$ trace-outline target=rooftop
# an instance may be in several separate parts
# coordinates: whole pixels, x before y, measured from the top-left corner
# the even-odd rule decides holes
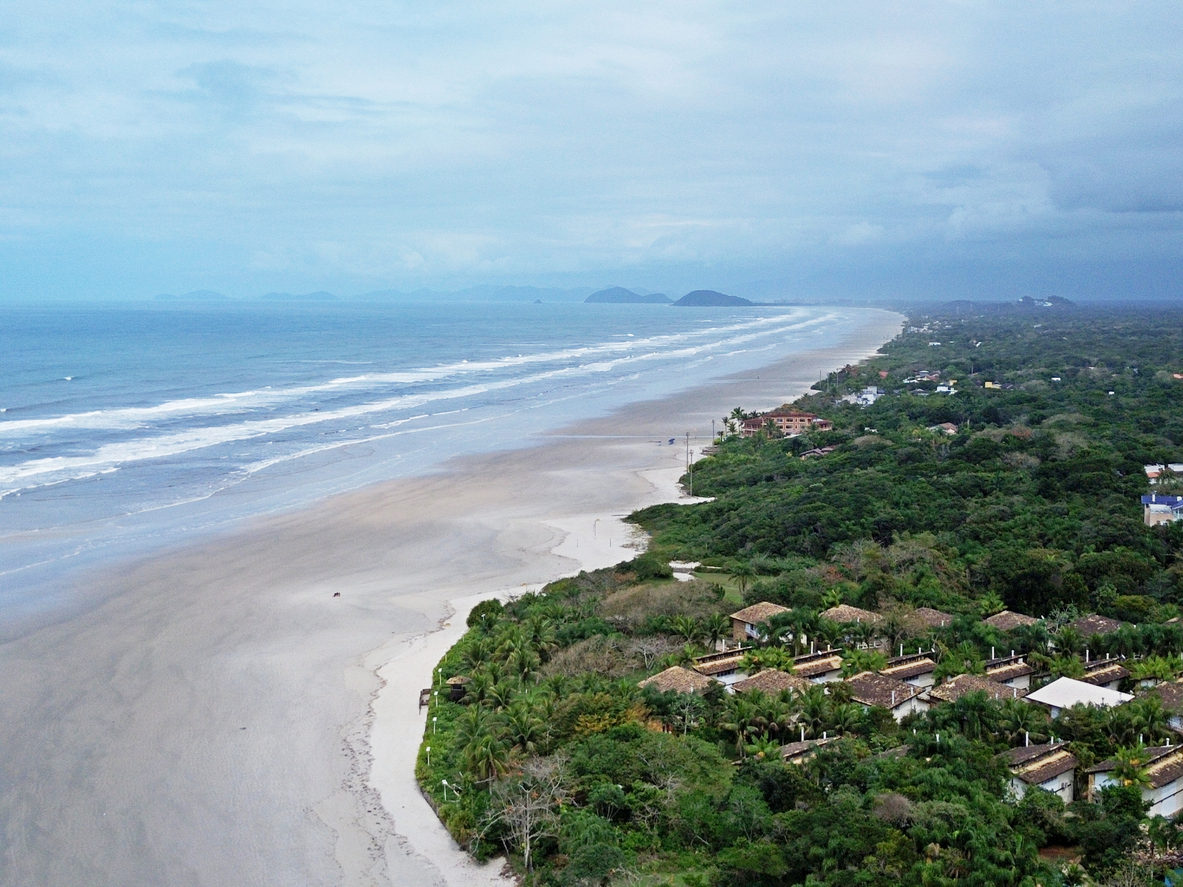
[[[836,649],[807,654],[794,659],[794,674],[808,678],[840,670],[843,663],[842,650]]]
[[[1063,628],[1073,630],[1083,637],[1088,637],[1113,633],[1126,626],[1124,622],[1095,614],[1090,614],[1078,618],[1066,624]]]
[[[1147,760],[1146,771],[1149,787],[1157,789],[1169,784],[1183,775],[1183,746],[1171,745],[1158,747],[1149,747],[1142,750]],[[1113,771],[1117,764],[1116,759],[1110,759],[1088,769],[1090,773]]]
[[[767,669],[732,685],[732,689],[737,693],[758,690],[771,694],[777,694],[784,690],[793,690],[799,692],[814,685],[807,679],[775,669]]]
[[[1020,627],[1036,624],[1039,620],[1035,618],[1009,610],[1004,610],[994,615],[982,620],[986,624],[1004,632],[1013,630]]]
[[[1177,681],[1161,683],[1154,687],[1147,690],[1144,695],[1158,697],[1166,710],[1173,712],[1183,712],[1183,681]]]
[[[918,620],[929,627],[934,628],[942,628],[951,624],[954,619],[953,615],[928,607],[918,607],[909,617]]]
[[[872,672],[864,671],[844,681],[851,690],[851,699],[863,705],[894,708],[923,693],[921,689],[890,677]]]
[[[1133,695],[1100,687],[1081,681],[1065,677],[1061,677],[1041,688],[1028,694],[1026,700],[1054,708],[1069,708],[1076,704],[1105,708],[1117,706],[1133,699]]]
[[[661,692],[700,693],[716,684],[712,679],[693,671],[680,666],[673,666],[640,682],[637,686],[644,687],[652,687]]]
[[[764,601],[749,606],[731,614],[730,618],[748,624],[756,624],[766,621],[777,614],[789,612],[789,608],[784,607],[770,602]]]
[[[901,656],[889,659],[886,666],[879,670],[880,674],[902,680],[933,672],[936,667],[935,661],[926,653]]]
[[[983,675],[961,674],[928,691],[932,699],[943,702],[954,702],[967,694],[980,691],[986,693],[989,698],[996,700],[1026,696],[1026,691],[1006,686]]]
[[[841,604],[821,612],[818,616],[839,623],[852,623],[856,622],[876,624],[882,620],[881,616],[871,611],[845,604]]]
[[[1109,660],[1095,660],[1085,665],[1085,675],[1080,679],[1088,683],[1101,685],[1121,680],[1130,676],[1129,670],[1123,666],[1120,660],[1113,659]]]
[[[1074,769],[1078,763],[1076,757],[1067,751],[1067,743],[1062,742],[1013,748],[1002,754],[1012,774],[1029,785],[1038,785],[1056,776]]]

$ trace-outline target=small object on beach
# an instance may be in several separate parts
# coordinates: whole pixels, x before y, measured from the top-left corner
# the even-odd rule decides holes
[[[333,597],[341,597],[341,592],[337,591],[338,592],[334,592]]]
[[[675,442],[676,438],[670,438],[668,442],[670,444],[668,445],[673,445]]]

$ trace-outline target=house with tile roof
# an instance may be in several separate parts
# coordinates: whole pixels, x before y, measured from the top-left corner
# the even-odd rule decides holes
[[[702,694],[717,683],[713,679],[681,666],[673,666],[653,676],[639,682],[638,686],[644,688],[649,686],[662,693],[673,692],[691,694]]]
[[[887,709],[898,722],[909,714],[927,711],[929,707],[923,690],[899,680],[869,671],[865,671],[853,676],[845,681],[853,701],[868,708],[879,707]]]
[[[1017,799],[1021,799],[1029,788],[1036,787],[1056,794],[1066,803],[1071,803],[1074,799],[1077,758],[1068,751],[1066,742],[1055,742],[1046,744],[1028,745],[1008,750],[1002,755],[1011,774],[1010,787]]]
[[[937,629],[946,627],[952,623],[955,617],[951,614],[928,607],[922,606],[917,608],[905,618],[909,625],[918,624],[930,629]]]
[[[937,686],[931,688],[928,692],[928,698],[933,703],[951,703],[972,692],[984,692],[988,698],[997,701],[1009,698],[1020,698],[1026,695],[1026,691],[998,683],[983,675],[962,674],[954,677]]]
[[[825,683],[840,680],[843,663],[843,650],[839,648],[834,648],[803,655],[793,658],[793,673],[814,683]]]
[[[936,663],[932,657],[931,653],[918,653],[894,657],[888,660],[886,666],[879,670],[879,674],[899,680],[918,688],[924,689],[933,686]]]
[[[1103,659],[1097,659],[1085,662],[1085,674],[1080,678],[1085,682],[1110,689],[1117,690],[1124,679],[1130,676],[1129,670],[1125,667],[1120,659],[1107,657]]]
[[[983,623],[1004,632],[1012,631],[1017,628],[1036,624],[1040,620],[1023,614],[1008,610],[1004,610],[982,620]]]
[[[819,617],[841,624],[848,623],[865,623],[877,626],[882,621],[883,617],[876,613],[857,607],[845,604],[840,604],[820,612]]]
[[[784,762],[799,765],[804,763],[815,755],[818,749],[823,746],[836,741],[837,737],[802,740],[784,745],[780,749],[780,757]]]
[[[1096,614],[1088,614],[1066,623],[1062,628],[1072,630],[1085,639],[1095,636],[1105,635],[1113,633],[1128,625],[1127,623]]]
[[[770,695],[777,695],[787,689],[799,693],[815,685],[810,680],[799,676],[775,669],[765,669],[750,677],[742,679],[731,685],[731,690],[736,693],[741,693],[753,690],[758,690]]]
[[[1160,683],[1140,694],[1141,696],[1158,698],[1169,717],[1169,724],[1173,730],[1183,731],[1183,681],[1177,679],[1176,681]]]
[[[1031,675],[1036,671],[1027,661],[1026,654],[1017,654],[1013,653],[1009,656],[993,658],[985,662],[985,675],[992,680],[1007,686],[1023,690],[1030,689]]]
[[[1142,799],[1151,805],[1146,815],[1171,817],[1183,809],[1183,746],[1175,745],[1145,748],[1147,784],[1142,787]],[[1116,759],[1110,759],[1088,769],[1088,797],[1093,800],[1100,790],[1109,785],[1118,784],[1114,774],[1117,764]]]
[[[749,606],[731,614],[732,634],[733,639],[741,642],[750,641],[761,636],[759,626],[776,615],[789,612],[789,608],[769,602],[764,601]]]
[[[746,678],[747,674],[741,670],[744,657],[753,648],[749,646],[736,648],[730,650],[708,654],[694,659],[691,664],[694,671],[727,685]]]

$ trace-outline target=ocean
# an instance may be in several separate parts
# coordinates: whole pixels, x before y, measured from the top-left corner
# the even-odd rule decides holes
[[[856,317],[852,309],[801,307],[690,309],[643,305],[473,303],[384,305],[334,303],[302,305],[219,304],[0,310],[0,622],[86,601],[85,570],[225,530],[250,517],[297,508],[371,483],[434,470],[450,457],[518,446],[569,423],[769,363],[807,347],[823,346]],[[702,446],[711,428],[669,428],[669,439],[692,432]]]

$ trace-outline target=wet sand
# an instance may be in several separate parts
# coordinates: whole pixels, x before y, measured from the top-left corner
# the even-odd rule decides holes
[[[463,615],[477,599],[522,591],[566,574],[631,558],[630,531],[618,519],[640,506],[675,498],[689,429],[698,448],[709,442],[710,424],[736,406],[767,409],[797,396],[828,371],[872,353],[899,330],[900,316],[870,310],[839,344],[657,402],[643,403],[543,438],[532,448],[456,460],[432,476],[389,482],[326,501],[311,509],[255,522],[230,536],[96,574],[90,580],[103,604],[0,646],[0,883],[18,885],[417,885],[493,883],[497,869],[472,865],[452,844],[415,788],[411,769],[425,722],[416,701],[439,657],[463,630]]]

